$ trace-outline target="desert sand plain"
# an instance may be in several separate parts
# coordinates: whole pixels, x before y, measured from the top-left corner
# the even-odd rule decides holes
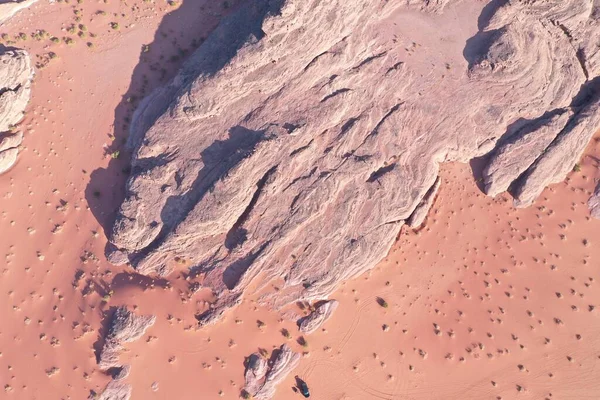
[[[81,399],[102,391],[111,378],[97,367],[97,358],[110,314],[116,306],[127,305],[141,315],[156,315],[156,323],[121,355],[122,362],[131,366],[132,399],[238,399],[244,383],[244,358],[262,348],[268,353],[285,342],[303,355],[299,365],[278,387],[275,399],[301,398],[293,389],[295,373],[307,382],[315,399],[595,399],[600,397],[600,297],[599,284],[600,248],[597,244],[600,221],[591,218],[586,203],[600,176],[600,135],[590,143],[577,169],[562,183],[549,187],[530,208],[515,209],[506,193],[490,199],[478,188],[478,162],[443,164],[441,188],[424,226],[415,231],[404,227],[389,254],[374,270],[344,284],[332,297],[341,303],[332,317],[303,343],[292,316],[308,312],[297,304],[275,312],[256,305],[255,299],[266,291],[277,291],[277,282],[246,298],[216,324],[198,329],[195,315],[211,301],[210,293],[191,292],[183,274],[176,272],[165,279],[154,280],[134,274],[132,268],[111,266],[104,257],[107,230],[122,199],[129,157],[122,146],[134,106],[145,94],[174,75],[186,55],[238,4],[186,0],[181,3],[122,1],[50,2],[41,0],[0,27],[0,33],[29,35],[41,29],[61,39],[59,43],[31,38],[17,42],[38,64],[26,117],[19,127],[26,134],[17,164],[0,178],[1,206],[0,344],[0,399]],[[66,44],[62,37],[72,37],[74,43]],[[389,307],[382,307],[377,299],[384,299]]]

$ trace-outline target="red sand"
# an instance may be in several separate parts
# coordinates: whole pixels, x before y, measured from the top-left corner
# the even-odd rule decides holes
[[[187,283],[177,273],[170,277],[170,289],[135,276],[109,265],[102,255],[106,241],[102,225],[108,224],[121,198],[127,163],[124,151],[115,160],[109,155],[120,148],[127,126],[126,119],[141,96],[173,74],[181,63],[178,47],[190,51],[192,39],[204,37],[216,24],[223,5],[201,1],[187,1],[179,8],[136,0],[130,2],[40,3],[21,13],[0,29],[13,34],[43,29],[60,38],[68,35],[76,40],[72,46],[31,39],[17,43],[35,56],[54,52],[59,56],[37,72],[31,105],[22,126],[26,135],[17,166],[0,178],[3,182],[0,249],[6,261],[0,277],[0,291],[8,300],[0,303],[0,343],[1,399],[83,399],[93,390],[99,392],[110,379],[98,370],[94,350],[103,331],[103,313],[119,304],[137,306],[139,312],[159,317],[144,339],[129,345],[121,360],[132,365],[133,399],[193,399],[238,398],[243,383],[243,358],[261,347],[269,351],[285,341],[306,354],[296,372],[307,381],[316,399],[544,399],[596,399],[600,390],[600,338],[600,293],[597,289],[600,248],[596,243],[600,222],[589,219],[585,203],[599,176],[593,157],[584,157],[581,172],[573,173],[568,182],[549,188],[533,207],[515,211],[505,195],[493,201],[479,192],[468,165],[444,165],[442,189],[424,228],[419,232],[403,231],[388,258],[371,273],[343,285],[334,296],[341,305],[322,330],[307,337],[308,347],[300,347],[294,321],[285,318],[296,306],[278,313],[256,308],[249,298],[215,326],[196,331],[194,314],[206,308],[207,295],[201,292],[187,300]],[[297,399],[292,375],[279,388],[276,399]],[[73,23],[85,25],[85,39],[63,30]],[[586,155],[600,155],[600,143],[593,142]],[[74,8],[83,9],[82,21],[74,22]],[[387,300],[387,310],[377,304],[377,295]],[[103,302],[111,281],[114,295]],[[289,342],[280,331],[285,328],[293,334]],[[119,30],[111,29],[110,22],[119,22]],[[86,276],[75,282],[80,269]],[[257,319],[267,324],[258,328]],[[150,43],[147,54],[141,48]]]

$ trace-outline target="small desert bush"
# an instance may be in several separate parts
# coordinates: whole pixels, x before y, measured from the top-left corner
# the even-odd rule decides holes
[[[388,308],[389,305],[388,304],[383,298],[379,297],[378,296],[376,300],[379,305],[384,308]]]

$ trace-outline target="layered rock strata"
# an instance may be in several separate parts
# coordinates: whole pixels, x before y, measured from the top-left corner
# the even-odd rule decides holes
[[[485,190],[492,196],[509,188],[520,206],[530,205],[547,185],[560,181],[573,167],[600,124],[597,107],[600,69],[600,15],[592,0],[565,0],[492,2],[410,0],[395,2],[375,0],[342,1],[256,0],[224,20],[189,60],[171,83],[147,97],[135,113],[128,142],[132,154],[132,172],[127,184],[127,194],[110,235],[110,260],[128,262],[142,274],[168,275],[183,259],[203,285],[212,289],[218,299],[210,310],[198,317],[201,324],[213,322],[228,308],[238,303],[245,290],[260,276],[261,282],[283,279],[279,292],[262,300],[276,307],[300,300],[322,300],[331,294],[341,282],[370,269],[387,254],[405,222],[415,227],[421,224],[441,183],[438,174],[440,162],[465,161],[491,154],[483,175]]]

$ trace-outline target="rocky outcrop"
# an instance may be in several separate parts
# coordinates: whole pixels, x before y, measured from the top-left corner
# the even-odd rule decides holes
[[[20,145],[23,139],[23,134],[19,132],[15,134],[5,134],[0,137],[0,174],[5,172],[11,168],[16,161],[19,150],[18,146]]]
[[[588,201],[588,206],[590,210],[591,216],[595,218],[600,219],[600,184],[598,184],[594,192]]]
[[[16,124],[23,118],[24,112],[30,98],[31,84],[33,76],[33,71],[28,54],[24,50],[20,50],[4,47],[0,45],[0,132],[5,132],[0,134],[0,174],[5,172],[13,166],[16,161],[20,145],[23,139],[23,135],[21,132],[13,133],[16,128]]]
[[[313,332],[323,325],[325,321],[329,319],[333,313],[337,308],[340,303],[335,300],[331,300],[329,301],[321,302],[308,316],[301,318],[298,322],[298,326],[300,331],[305,334],[309,334]]]
[[[483,177],[486,193],[491,196],[507,191],[510,185],[522,175],[540,156],[554,140],[566,125],[570,114],[567,110],[560,110],[551,115],[527,123],[505,142],[498,145],[494,151],[483,173]]]
[[[10,18],[18,12],[34,4],[38,0],[0,0],[0,25]]]
[[[131,385],[118,380],[111,380],[105,389],[99,397],[96,396],[90,397],[90,400],[127,400],[131,399],[132,389]]]
[[[246,362],[245,379],[245,383],[244,390],[248,393],[257,393],[263,385],[266,375],[268,371],[268,363],[266,359],[262,357],[259,353],[255,353],[247,358]]]
[[[109,330],[99,357],[99,366],[101,370],[106,370],[117,367],[121,368],[118,358],[123,349],[124,343],[135,341],[141,337],[149,327],[155,323],[156,317],[152,316],[139,316],[128,310],[124,306],[118,308],[114,313],[110,323]],[[128,372],[128,368],[124,367]]]
[[[407,225],[412,228],[417,228],[421,226],[424,222],[429,211],[432,206],[438,191],[441,184],[439,176],[434,183],[417,206],[407,221]]]
[[[530,205],[541,193],[546,186],[553,183],[557,183],[563,180],[567,173],[571,171],[580,158],[587,145],[600,126],[600,98],[594,96],[569,122],[555,140],[527,171],[521,179],[515,191],[515,204],[521,207]]]
[[[262,283],[276,278],[284,281],[276,295],[263,297],[262,301],[276,307],[298,300],[326,299],[340,283],[369,269],[385,256],[406,221],[417,227],[431,205],[437,189],[439,163],[449,161],[465,162],[494,150],[486,175],[490,195],[513,186],[518,205],[530,203],[545,186],[561,179],[572,168],[597,124],[595,76],[600,75],[600,56],[596,44],[600,35],[599,15],[591,0],[510,1],[504,2],[407,0],[393,3],[376,0],[341,1],[258,0],[238,9],[209,37],[172,82],[145,98],[133,117],[128,145],[132,151],[132,172],[127,184],[127,194],[109,238],[114,248],[111,259],[132,264],[140,273],[166,275],[184,259],[196,277],[218,297],[210,310],[198,318],[201,323],[212,322],[228,307],[236,304],[259,275]]]
[[[132,393],[132,386],[122,381],[129,376],[130,370],[130,365],[125,365],[120,367],[104,390],[99,396],[93,392],[88,398],[88,400],[130,400]]]
[[[246,379],[246,385],[244,389],[254,400],[266,400],[272,398],[275,392],[276,387],[298,364],[300,360],[300,354],[293,352],[288,346],[284,344],[276,352],[276,354],[270,365],[257,354],[253,355],[249,358],[253,359],[252,364],[248,364],[245,375]]]

